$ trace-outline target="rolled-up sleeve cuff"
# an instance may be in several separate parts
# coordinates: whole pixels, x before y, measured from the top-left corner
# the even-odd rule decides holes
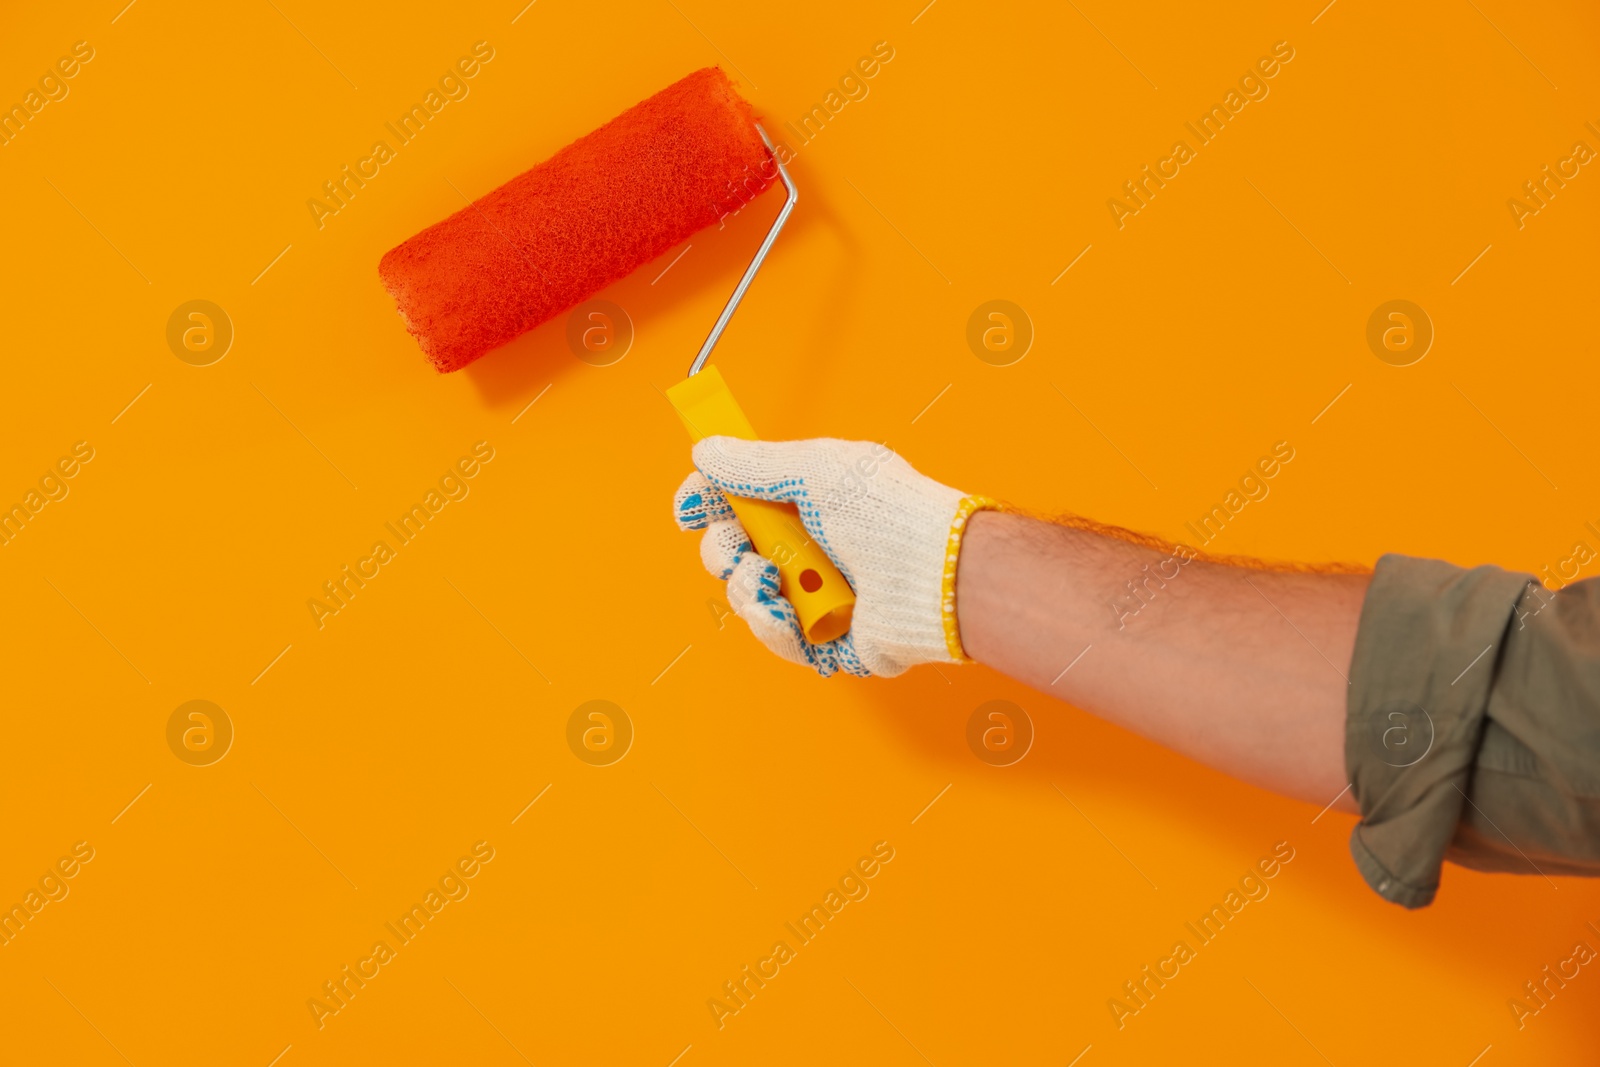
[[[1393,903],[1414,909],[1431,903],[1438,888],[1441,864],[1456,830],[1482,734],[1498,654],[1520,598],[1532,578],[1488,566],[1467,570],[1443,562],[1387,554],[1377,565],[1364,602],[1351,665],[1345,743],[1346,769],[1362,818],[1350,837],[1350,849],[1358,870],[1375,892]]]

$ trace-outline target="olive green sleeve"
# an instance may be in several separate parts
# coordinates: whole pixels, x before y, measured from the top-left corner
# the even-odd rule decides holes
[[[1543,874],[1600,874],[1600,584],[1588,580],[1550,594],[1530,576],[1485,566],[1467,570],[1443,562],[1390,555],[1380,560],[1365,598],[1351,665],[1345,745],[1346,769],[1363,818],[1349,841],[1357,867],[1376,893],[1411,909],[1433,901],[1443,860],[1482,870]]]

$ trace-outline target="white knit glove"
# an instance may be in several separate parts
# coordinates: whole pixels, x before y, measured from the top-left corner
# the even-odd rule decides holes
[[[706,530],[700,550],[711,575],[728,581],[728,604],[771,651],[793,662],[810,666],[826,677],[840,670],[859,676],[894,676],[921,662],[963,662],[955,622],[954,577],[961,533],[970,512],[993,504],[940,484],[920,474],[885,445],[829,439],[766,443],[713,435],[696,444],[692,454],[698,470],[687,478],[675,495],[674,515],[681,530]],[[754,551],[723,494],[798,504],[806,532],[821,546],[852,587],[857,599],[850,631],[837,640],[814,646],[806,640],[790,603],[779,594],[779,569]]]

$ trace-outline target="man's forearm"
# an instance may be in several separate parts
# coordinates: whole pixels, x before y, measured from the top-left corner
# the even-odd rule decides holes
[[[1349,665],[1369,575],[1298,573],[1234,566],[1136,544],[1105,534],[1008,514],[981,512],[972,518],[963,539],[955,590],[962,643],[970,656],[1021,681],[1236,777],[1282,794],[1324,805],[1345,787],[1344,732]],[[1338,806],[1356,810],[1347,793]]]
[[[704,530],[700,556],[710,573],[727,580],[728,604],[771,651],[820,674],[893,677],[922,664],[947,663],[959,650],[1034,687],[1243,780],[1321,807],[1331,803],[1364,816],[1351,835],[1351,854],[1363,878],[1384,898],[1414,908],[1433,900],[1445,858],[1482,869],[1600,874],[1600,718],[1600,577],[1550,593],[1528,574],[1389,554],[1370,572],[1201,557],[1191,550],[1079,520],[1042,521],[986,510],[991,501],[929,479],[882,445],[829,439],[768,443],[713,436],[695,445],[696,468],[674,495],[674,518],[683,529]],[[848,637],[818,645],[808,640],[796,606],[783,599],[780,567],[755,551],[727,501],[732,496],[805,504],[804,523],[848,576],[857,601]],[[959,541],[953,599],[961,645],[951,642],[949,573],[951,539]]]

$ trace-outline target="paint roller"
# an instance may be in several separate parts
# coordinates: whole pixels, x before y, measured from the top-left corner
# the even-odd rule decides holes
[[[798,199],[795,187],[750,109],[720,69],[713,67],[694,72],[562,149],[552,157],[392,249],[380,260],[379,275],[425,355],[441,373],[453,371],[576,305],[725,216],[730,188],[742,203],[780,181],[788,197],[691,365],[685,380],[665,391],[693,441],[715,434],[755,440],[757,436],[720,373],[706,362]],[[849,630],[855,595],[823,550],[806,534],[795,506],[730,496],[730,503],[756,550],[779,568],[782,594],[793,604],[807,639],[822,644]]]

